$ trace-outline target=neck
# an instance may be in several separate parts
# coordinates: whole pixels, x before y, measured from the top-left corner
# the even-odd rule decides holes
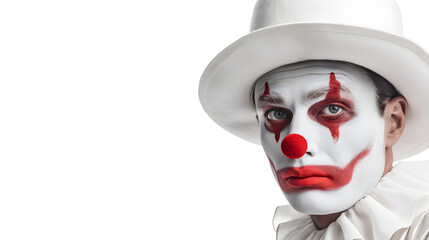
[[[342,212],[338,212],[340,213],[336,213],[325,215],[310,215],[312,221],[316,228],[320,230],[328,227],[332,222],[336,221],[339,216],[340,216]]]
[[[343,213],[341,212],[337,212],[339,213],[335,213],[324,215],[310,215],[312,221],[316,228],[320,230],[323,229],[327,228],[330,224],[338,219],[338,217]],[[382,177],[393,169],[393,152],[391,147],[386,147],[385,152],[385,166],[384,171]]]
[[[382,177],[393,169],[393,154],[392,147],[386,147],[385,150],[385,157],[386,159],[385,164],[385,168]]]

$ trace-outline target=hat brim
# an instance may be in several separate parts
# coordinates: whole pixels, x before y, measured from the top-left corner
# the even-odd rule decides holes
[[[421,47],[409,40],[399,36],[380,31],[353,26],[317,23],[297,23],[269,27],[252,32],[236,41],[215,57],[205,70],[200,80],[199,95],[202,106],[207,113],[215,122],[228,131],[244,139],[254,143],[260,144],[258,123],[256,117],[256,112],[252,100],[253,85],[260,76],[276,68],[284,65],[307,60],[336,60],[350,62],[368,68],[384,77],[394,85],[405,97],[408,103],[408,109],[405,129],[402,137],[394,147],[394,161],[414,155],[429,147],[429,56]]]

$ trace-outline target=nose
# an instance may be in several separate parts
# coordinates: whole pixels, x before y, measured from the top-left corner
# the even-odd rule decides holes
[[[291,159],[296,159],[300,158],[306,154],[308,146],[306,139],[302,136],[298,134],[288,134],[283,140],[281,144],[281,149],[283,154],[287,157]]]

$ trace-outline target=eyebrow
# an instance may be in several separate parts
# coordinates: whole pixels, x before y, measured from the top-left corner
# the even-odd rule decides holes
[[[258,108],[262,108],[271,105],[280,105],[284,104],[284,101],[282,97],[275,95],[263,95],[258,98],[257,106]],[[309,100],[316,99],[320,97],[325,95],[332,90],[332,89],[328,87],[326,88],[322,88],[314,90],[307,92],[304,96],[304,100]],[[345,87],[341,87],[340,92],[352,93],[349,89]]]
[[[257,108],[262,108],[268,105],[275,105],[284,104],[284,101],[282,97],[274,95],[263,95],[258,98]]]
[[[318,89],[311,91],[307,92],[304,96],[304,100],[309,100],[316,99],[322,96],[324,96],[332,90],[332,89],[328,87],[329,88],[324,88]],[[351,92],[348,88],[342,87],[341,86],[340,92],[342,92],[351,93]]]

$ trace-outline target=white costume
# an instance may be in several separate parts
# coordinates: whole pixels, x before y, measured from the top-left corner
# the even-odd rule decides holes
[[[290,205],[278,207],[275,214],[273,222],[274,228],[277,229],[277,240],[295,239],[320,240],[318,239],[331,240],[377,240],[381,239],[402,240],[420,240],[429,239],[429,161],[423,161],[421,162],[400,162],[394,167],[392,171],[386,174],[372,192],[364,198],[357,202],[355,206],[342,213],[339,218],[325,229],[321,230],[317,230],[311,220],[309,215],[305,215],[295,211]]]

